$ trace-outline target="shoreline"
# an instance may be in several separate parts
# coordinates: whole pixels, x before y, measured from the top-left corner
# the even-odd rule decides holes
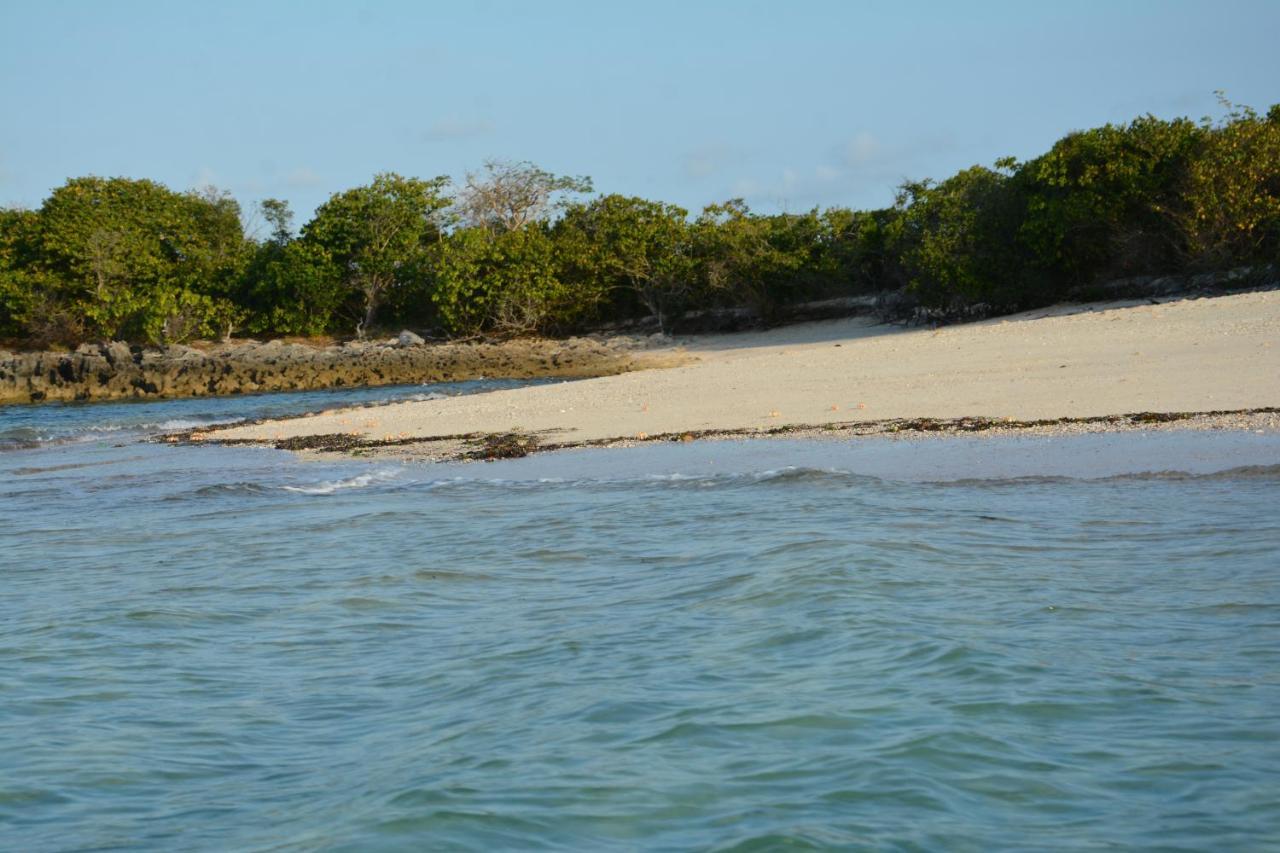
[[[511,459],[551,452],[594,448],[607,449],[702,441],[807,440],[943,440],[956,437],[997,438],[1013,436],[1059,437],[1092,434],[1195,432],[1280,433],[1280,407],[1265,407],[1256,409],[1164,413],[1145,412],[1075,418],[1068,417],[1030,421],[983,418],[934,419],[924,418],[782,426],[764,430],[730,429],[571,441],[547,442],[536,434],[479,432],[450,435],[380,439],[367,439],[347,434],[317,434],[267,440],[252,438],[222,438],[220,433],[246,425],[169,433],[154,440],[172,444],[206,444],[236,446],[267,446],[308,457],[353,457],[366,459],[442,463]],[[251,425],[274,424],[286,418]]]
[[[177,437],[173,440],[260,444],[292,450],[421,459],[522,455],[527,451],[662,441],[767,436],[979,433],[1177,428],[1275,430],[1280,393],[1280,291],[1158,303],[1149,300],[1061,306],[940,329],[905,329],[855,318],[728,335],[699,336],[638,356],[635,371],[608,377],[431,401],[390,404],[375,411],[337,410],[294,419],[240,425]]]
[[[426,465],[394,458],[360,462],[360,468],[345,468],[351,480],[370,470],[436,482],[568,483],[641,480],[674,484],[683,481],[716,481],[744,477],[751,482],[792,479],[866,477],[884,481],[944,484],[962,481],[1011,482],[1032,479],[1094,480],[1111,478],[1180,479],[1211,476],[1280,478],[1280,431],[1215,430],[1198,428],[1162,428],[1154,430],[1113,430],[1055,433],[904,433],[850,438],[831,433],[769,436],[763,439],[731,437],[690,442],[643,442],[619,451],[602,448],[567,449],[481,464],[471,461],[442,460]],[[357,464],[334,456],[303,454],[302,464]]]

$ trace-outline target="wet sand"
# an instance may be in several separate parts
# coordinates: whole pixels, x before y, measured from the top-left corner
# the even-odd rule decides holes
[[[752,479],[788,473],[836,472],[900,482],[946,483],[976,480],[1008,483],[1017,480],[1055,478],[1082,480],[1135,477],[1176,479],[1219,475],[1273,477],[1280,475],[1280,430],[1258,434],[1252,431],[1153,430],[1138,432],[1050,435],[1036,434],[950,435],[941,440],[916,436],[870,436],[845,440],[828,433],[816,440],[785,437],[774,440],[742,439],[686,443],[647,443],[622,453],[604,453],[591,449],[575,449],[482,465],[441,463],[433,468],[432,477],[493,480],[516,483],[604,481],[614,482],[632,479],[676,480],[736,476]]]

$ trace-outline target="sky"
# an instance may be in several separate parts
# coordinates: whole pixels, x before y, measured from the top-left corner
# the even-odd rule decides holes
[[[597,191],[643,196],[697,209],[738,196],[762,213],[832,206],[884,207],[904,179],[944,178],[972,164],[1039,155],[1064,133],[1151,113],[1160,117],[1220,115],[1213,91],[1262,110],[1280,100],[1280,0],[999,2],[741,0],[594,2],[468,0],[135,2],[131,0],[0,0],[0,204],[34,208],[69,177],[90,175],[151,178],[179,190],[212,185],[230,192],[248,208],[267,196],[289,200],[302,223],[332,193],[367,183],[380,171],[459,180],[490,158],[531,162],[556,173],[591,176]]]

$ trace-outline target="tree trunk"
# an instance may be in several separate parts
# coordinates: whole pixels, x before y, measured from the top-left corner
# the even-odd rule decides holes
[[[365,311],[363,320],[360,325],[361,336],[372,329],[379,304],[381,289],[376,283],[368,283],[363,289],[365,296]]]

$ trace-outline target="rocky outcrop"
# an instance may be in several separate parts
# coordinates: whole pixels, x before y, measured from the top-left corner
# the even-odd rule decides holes
[[[1102,283],[1075,288],[1068,295],[1082,301],[1101,299],[1154,298],[1211,296],[1250,290],[1270,290],[1280,286],[1280,267],[1260,266],[1193,274],[1154,276],[1144,276],[1113,280]]]
[[[1068,290],[1064,295],[1065,301],[1080,303],[1137,299],[1167,300],[1218,296],[1248,291],[1262,291],[1280,289],[1280,267],[1261,266],[1195,274],[1133,277],[1079,286]],[[943,325],[975,321],[1025,309],[1026,306],[986,303],[956,303],[940,307],[921,304],[919,296],[907,288],[883,292],[874,297],[875,315],[884,322],[910,326]]]
[[[425,341],[422,337],[409,330],[400,331],[398,338],[398,344],[403,347],[424,345]]]
[[[131,347],[121,342],[82,345],[73,352],[0,352],[0,404],[52,401],[175,398],[260,392],[466,380],[479,378],[588,377],[621,373],[632,367],[631,340],[605,342],[580,338],[565,341],[529,340],[490,344],[420,344],[403,336],[379,342],[358,342],[322,347],[292,343],[247,341],[202,348],[175,345],[162,348]]]

